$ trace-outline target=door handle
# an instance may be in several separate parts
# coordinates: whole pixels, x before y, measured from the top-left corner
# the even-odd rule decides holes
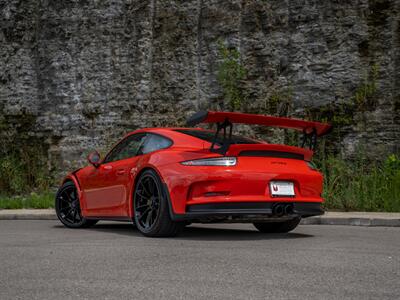
[[[122,175],[125,174],[125,170],[124,169],[121,169],[117,170],[116,174],[118,175]]]

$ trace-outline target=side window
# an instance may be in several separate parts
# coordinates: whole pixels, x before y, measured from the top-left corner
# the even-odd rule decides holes
[[[145,134],[137,134],[128,137],[119,143],[106,157],[103,163],[107,163],[115,161],[129,158],[137,155],[138,151],[141,147],[144,141]]]
[[[172,145],[172,141],[160,135],[156,134],[148,134],[146,138],[142,148],[141,151],[144,154],[149,153],[157,150],[167,148]]]

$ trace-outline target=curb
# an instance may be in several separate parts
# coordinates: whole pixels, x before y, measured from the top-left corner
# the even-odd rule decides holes
[[[400,213],[380,213],[358,212],[327,212],[325,215],[303,219],[300,224],[303,225],[337,225],[356,226],[379,227],[400,227]],[[58,220],[54,210],[55,209],[17,209],[13,210],[9,209],[0,210],[0,220]]]
[[[302,220],[300,224],[303,225],[337,225],[356,226],[379,227],[400,227],[400,219],[391,219],[371,218],[365,217],[367,218],[359,217],[338,218],[332,217],[311,217]]]
[[[55,213],[54,209],[2,209],[4,210],[0,210],[0,220],[56,220],[58,219]]]

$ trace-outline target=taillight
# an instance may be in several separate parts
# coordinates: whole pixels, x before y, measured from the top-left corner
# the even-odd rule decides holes
[[[237,161],[236,157],[219,157],[215,158],[209,158],[192,160],[181,162],[182,165],[191,166],[232,166],[236,165]]]

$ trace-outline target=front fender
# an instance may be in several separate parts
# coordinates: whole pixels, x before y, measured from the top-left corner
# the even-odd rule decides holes
[[[81,210],[85,209],[84,201],[82,200],[83,198],[83,192],[78,178],[76,174],[80,169],[78,169],[70,173],[66,176],[64,178],[62,181],[62,185],[69,181],[72,181],[76,187],[77,189],[78,196],[80,203],[80,207],[83,209]]]

